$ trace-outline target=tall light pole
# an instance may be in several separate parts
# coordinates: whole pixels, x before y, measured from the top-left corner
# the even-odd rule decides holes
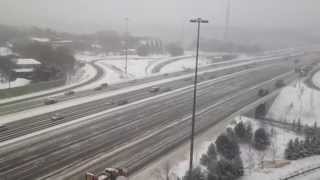
[[[192,180],[193,159],[194,143],[195,123],[196,107],[196,103],[197,85],[198,65],[199,51],[200,30],[200,24],[202,23],[206,23],[210,22],[208,20],[204,20],[201,18],[197,18],[195,19],[191,19],[190,22],[193,23],[197,23],[197,38],[196,55],[195,70],[194,87],[193,102],[192,121],[191,138],[190,149],[190,153],[189,172],[189,180]]]
[[[125,20],[125,72],[127,76],[128,64],[128,24],[129,18],[126,17]]]
[[[231,0],[227,0],[226,16],[225,23],[225,28],[224,37],[224,41],[228,41],[229,31],[230,19],[230,15],[231,11],[230,13],[231,7],[230,8],[231,4]]]

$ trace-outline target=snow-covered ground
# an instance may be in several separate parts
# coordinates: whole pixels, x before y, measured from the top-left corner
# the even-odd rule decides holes
[[[15,97],[9,98],[4,99],[0,100],[0,104],[3,103],[7,103],[12,102],[23,99],[35,97],[47,94],[56,92],[57,91],[62,91],[62,90],[70,88],[86,82],[93,78],[94,78],[97,73],[96,69],[91,65],[87,64],[88,65],[84,66],[86,74],[86,75],[83,76],[87,78],[83,78],[79,81],[75,83],[70,84],[63,86],[51,89],[28,94]],[[61,92],[60,94],[62,94]],[[57,95],[59,95],[58,93]]]
[[[317,74],[316,72],[312,78],[312,82],[315,83],[313,84],[320,88],[320,71],[317,72]]]
[[[261,169],[259,163],[263,155],[264,157],[264,161],[270,161],[274,159],[279,160],[283,160],[284,156],[283,152],[289,140],[298,137],[296,134],[279,128],[264,125],[252,119],[242,116],[237,116],[230,124],[224,121],[211,128],[205,133],[196,138],[194,162],[196,166],[200,165],[200,159],[202,154],[205,154],[210,144],[215,142],[216,138],[222,133],[224,132],[226,127],[232,127],[240,120],[247,123],[251,123],[254,130],[262,126],[266,128],[270,132],[273,128],[272,144],[264,153],[258,152],[248,145],[242,144],[240,145],[241,157],[242,157],[245,169],[245,175],[240,180],[255,180],[259,177],[264,178],[263,180],[269,180],[278,179],[292,171],[294,171],[301,168],[308,163],[308,159],[296,161],[280,169],[274,168],[267,168]],[[157,176],[163,169],[166,165],[170,167],[170,176],[174,179],[177,177],[181,177],[185,174],[189,167],[189,153],[186,149],[189,147],[187,142],[187,144],[179,148],[167,156],[137,173],[129,179],[135,180],[142,179],[157,180]],[[286,167],[287,171],[281,171]],[[275,147],[278,150],[274,151]],[[320,163],[320,157],[318,162]],[[299,162],[305,162],[303,164]]]
[[[9,84],[7,81],[0,81],[0,89],[8,89],[9,87],[11,88],[23,86],[30,84],[30,80],[22,78],[18,78],[14,81],[11,81],[10,83],[10,87]]]
[[[294,121],[297,122],[299,118],[303,124],[313,125],[315,121],[320,123],[320,111],[318,110],[320,107],[320,92],[308,87],[300,81],[297,82],[290,86],[284,88],[274,102],[269,111],[267,117],[277,120],[285,121],[290,122]]]
[[[250,177],[257,173],[262,174],[268,176],[274,169],[266,169],[261,170],[259,162],[263,155],[265,161],[278,160],[284,159],[284,155],[283,153],[286,146],[289,140],[298,137],[295,134],[275,127],[273,130],[274,134],[271,138],[272,144],[264,153],[258,151],[246,144],[240,144],[241,157],[243,161],[244,166],[246,170],[246,175],[241,179],[246,180],[254,180]],[[259,122],[249,118],[241,116],[238,116],[228,127],[233,127],[238,121],[242,121],[246,123],[251,123],[253,128],[253,133],[257,129],[262,126],[271,132],[271,127],[260,123]],[[216,136],[210,141],[204,141],[201,146],[197,148],[197,154],[195,158],[196,165],[200,165],[200,158],[202,154],[206,153],[207,150],[210,144],[215,142]],[[188,169],[188,160],[185,160],[178,163],[172,170],[177,176],[182,177]],[[277,149],[276,152],[272,150]]]
[[[160,70],[161,73],[168,73],[172,72],[185,70],[188,69],[194,69],[195,65],[195,58],[193,57],[189,57],[191,58],[188,58],[171,63]],[[199,67],[208,65],[212,63],[212,60],[210,60],[206,58],[200,57],[199,60]]]
[[[92,74],[95,74],[95,70],[93,69],[91,65],[87,64],[84,65],[84,66],[78,69],[77,69],[75,73],[67,77],[66,85],[74,84],[80,82],[84,80],[89,79],[92,77]]]

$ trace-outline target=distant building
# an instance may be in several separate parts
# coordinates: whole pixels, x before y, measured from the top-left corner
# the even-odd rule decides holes
[[[33,37],[30,37],[30,39],[33,43],[48,44],[52,41],[48,38]]]
[[[56,48],[58,47],[62,47],[71,48],[73,45],[73,41],[69,40],[57,40],[55,41],[51,41],[51,43],[52,47]]]
[[[15,65],[14,69],[12,69],[13,74],[14,72],[15,77],[20,77],[28,79],[30,79],[33,77],[35,69],[39,67],[40,67],[41,63],[38,61],[34,59],[16,58],[11,59],[11,60]]]
[[[20,69],[21,68],[36,68],[40,66],[41,64],[40,62],[34,59],[28,58],[14,58],[10,61],[14,62],[16,68]]]

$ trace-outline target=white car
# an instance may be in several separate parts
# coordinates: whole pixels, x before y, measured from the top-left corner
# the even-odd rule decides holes
[[[60,114],[57,113],[55,114],[52,116],[51,115],[51,120],[54,121],[60,120],[64,119],[64,116]]]

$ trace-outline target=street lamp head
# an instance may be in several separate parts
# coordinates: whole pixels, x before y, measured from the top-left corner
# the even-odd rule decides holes
[[[209,23],[209,21],[207,20],[205,20],[201,18],[194,18],[196,19],[191,19],[190,22],[193,23]]]

